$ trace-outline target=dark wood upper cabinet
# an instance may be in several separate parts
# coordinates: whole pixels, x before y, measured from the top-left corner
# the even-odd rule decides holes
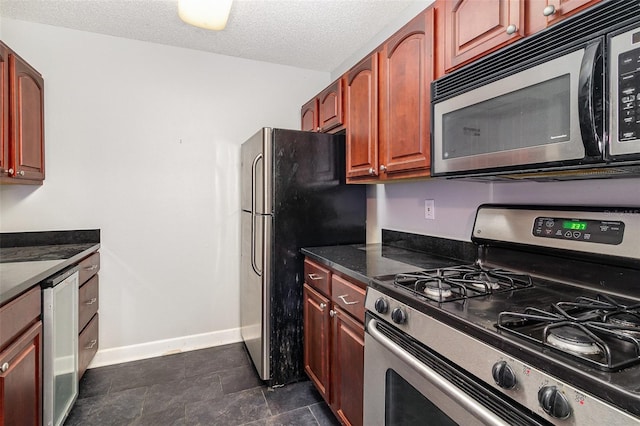
[[[526,30],[527,36],[558,22],[603,0],[525,0]]]
[[[437,7],[444,12],[444,45],[439,47],[444,49],[444,72],[449,72],[486,54],[524,37],[524,9],[523,0],[439,0]]]
[[[0,132],[2,137],[2,174],[0,178],[1,183],[11,183],[41,184],[45,177],[44,156],[44,80],[38,72],[5,45],[1,45],[0,54],[2,58],[0,63],[3,68],[2,85],[2,128]],[[7,74],[4,70],[8,63],[8,83],[6,84]]]
[[[397,176],[409,177],[429,176],[430,162],[430,84],[434,77],[435,66],[433,57],[435,21],[435,11],[431,8],[416,17],[390,38],[383,46],[381,56],[380,79],[380,113],[379,117],[380,131],[380,177],[385,178],[393,178]]]
[[[345,90],[346,94],[346,174],[348,182],[355,178],[365,178],[358,181],[376,180],[378,175],[378,56],[378,52],[374,52],[351,69],[345,74],[346,84]]]
[[[326,133],[333,133],[342,129],[344,124],[343,103],[343,82],[341,77],[326,88],[301,108],[301,130],[308,131],[314,131]]]
[[[318,113],[317,98],[314,98],[302,106],[301,111],[301,130],[306,131],[312,131],[314,132],[318,130]]]
[[[0,176],[6,176],[9,168],[9,50],[4,44],[0,43]]]
[[[318,95],[318,109],[319,131],[322,132],[327,132],[344,124],[343,117],[343,79],[338,79]]]

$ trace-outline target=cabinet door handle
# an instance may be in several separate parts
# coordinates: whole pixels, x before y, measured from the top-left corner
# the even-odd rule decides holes
[[[85,350],[89,350],[94,348],[97,343],[97,339],[93,339],[89,344],[89,345],[84,347]]]
[[[369,174],[373,176],[376,175],[376,169],[374,168],[369,168],[368,173],[369,171]]]
[[[380,171],[382,172],[386,172],[387,171],[387,167],[385,165],[381,165],[380,167]]]
[[[337,312],[333,310],[330,310],[329,315],[330,313],[330,317],[335,317],[337,314]]]
[[[319,275],[314,273],[313,273],[308,274],[308,275],[310,279],[315,281],[316,280],[321,280],[322,278],[323,277]]]
[[[0,372],[4,373],[5,372],[9,369],[10,366],[8,362],[6,362],[2,364],[0,368]]]
[[[16,174],[16,175],[23,176],[25,175],[25,173],[22,169],[20,172],[19,170]]]
[[[319,306],[320,309],[323,310],[325,310],[323,309],[327,306],[326,303],[320,303]]]
[[[83,268],[87,271],[92,271],[98,269],[98,265],[96,264],[94,264],[90,266]]]
[[[358,301],[352,301],[350,302],[346,300],[347,294],[339,296],[338,296],[343,302],[344,304],[349,305],[353,305],[359,303]]]
[[[94,297],[84,303],[87,305],[91,305],[97,302],[97,298]]]
[[[516,25],[512,24],[506,28],[506,32],[509,36],[510,35],[514,34],[517,30],[518,29]]]
[[[548,17],[556,13],[556,10],[554,5],[547,5],[543,10],[543,15]]]

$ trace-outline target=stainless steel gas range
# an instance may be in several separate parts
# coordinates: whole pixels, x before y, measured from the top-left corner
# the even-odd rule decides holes
[[[431,424],[495,424],[513,425],[548,424],[565,425],[640,424],[640,208],[603,208],[531,206],[483,205],[478,208],[471,240],[479,247],[476,263],[469,265],[452,264],[448,267],[392,276],[377,277],[371,281],[366,298],[364,425]]]

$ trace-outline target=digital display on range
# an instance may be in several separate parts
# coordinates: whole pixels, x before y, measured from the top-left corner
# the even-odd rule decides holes
[[[564,229],[577,230],[586,230],[587,228],[587,222],[581,221],[583,222],[577,221],[563,221],[563,227]]]
[[[618,221],[593,220],[589,219],[573,218],[542,217],[537,217],[534,222],[532,231],[533,235],[537,237],[558,239],[574,241],[616,245],[622,243],[625,226],[624,222]]]

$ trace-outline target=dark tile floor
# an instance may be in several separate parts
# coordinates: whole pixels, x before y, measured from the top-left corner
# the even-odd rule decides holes
[[[287,425],[340,425],[309,380],[277,388],[268,388],[259,379],[242,342],[228,345],[87,370],[80,383],[78,399],[66,421],[65,426],[80,425],[84,426],[99,425],[241,425],[264,426]]]

